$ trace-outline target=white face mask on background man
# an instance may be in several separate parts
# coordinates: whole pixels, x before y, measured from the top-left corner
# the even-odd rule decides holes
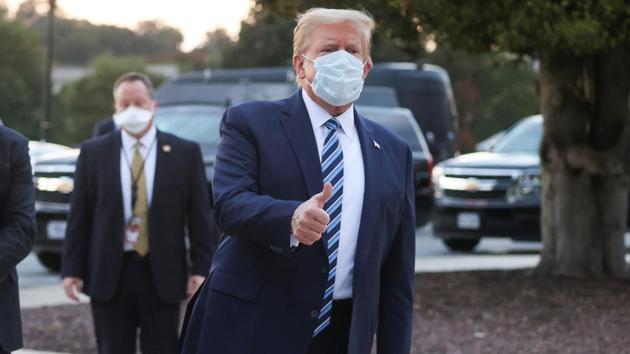
[[[345,50],[339,50],[314,59],[303,56],[314,63],[315,72],[315,76],[312,83],[307,81],[316,95],[327,103],[333,106],[342,106],[355,101],[361,94],[364,82],[363,75],[365,63]]]
[[[137,134],[143,131],[147,127],[153,116],[153,111],[141,108],[134,106],[130,106],[124,110],[113,115],[114,123],[119,127],[123,128],[129,132],[133,134]]]

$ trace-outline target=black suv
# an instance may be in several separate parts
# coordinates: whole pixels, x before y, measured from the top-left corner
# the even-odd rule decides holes
[[[478,152],[464,155],[441,162],[433,169],[434,201],[434,210],[432,216],[434,234],[442,239],[451,250],[462,251],[472,251],[484,236],[507,237],[519,240],[540,240],[540,198],[541,188],[538,150],[542,136],[542,117],[538,115],[525,118],[518,122],[498,140],[489,152]]]

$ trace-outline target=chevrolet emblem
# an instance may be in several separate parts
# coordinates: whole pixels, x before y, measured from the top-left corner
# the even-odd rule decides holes
[[[469,192],[474,192],[479,190],[480,186],[479,182],[477,179],[473,178],[468,178],[470,179],[467,179],[464,189]]]

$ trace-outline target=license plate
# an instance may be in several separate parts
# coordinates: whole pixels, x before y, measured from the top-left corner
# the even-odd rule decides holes
[[[54,240],[63,240],[65,237],[67,222],[65,221],[50,221],[47,225],[47,234],[49,239]]]
[[[478,213],[470,212],[462,212],[457,215],[457,224],[458,228],[463,229],[469,229],[474,230],[480,228],[480,217]]]

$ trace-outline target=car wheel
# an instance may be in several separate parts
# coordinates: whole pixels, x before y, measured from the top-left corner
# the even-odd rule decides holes
[[[59,254],[48,252],[42,252],[36,254],[41,264],[49,270],[56,273],[60,272],[61,268],[61,255]]]
[[[473,251],[480,241],[480,238],[452,239],[444,239],[443,241],[446,246],[452,251],[469,252]]]

